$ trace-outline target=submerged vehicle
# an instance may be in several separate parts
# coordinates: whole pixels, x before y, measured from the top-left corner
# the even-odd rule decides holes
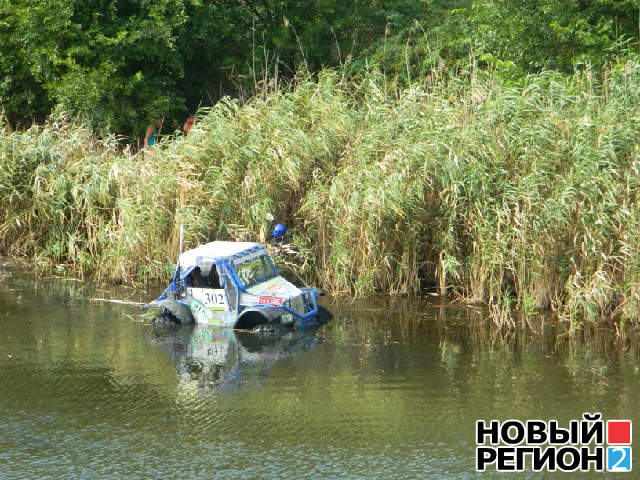
[[[214,241],[184,252],[180,256],[171,283],[159,297],[145,307],[161,307],[165,315],[169,313],[181,324],[193,323],[225,326],[237,329],[252,329],[258,325],[269,324],[291,326],[297,324],[304,327],[308,321],[314,320],[323,309],[318,306],[316,297],[320,292],[311,288],[300,288],[281,277],[264,244],[247,242]]]

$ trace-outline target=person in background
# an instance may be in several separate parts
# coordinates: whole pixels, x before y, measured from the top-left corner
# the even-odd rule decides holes
[[[186,136],[188,134],[194,123],[195,117],[195,115],[191,114],[186,120],[183,126],[183,132]]]
[[[287,234],[287,230],[284,224],[279,223],[275,226],[273,231],[271,244],[278,247],[282,248],[286,250],[296,251],[295,247]]]
[[[149,124],[146,129],[146,132],[144,140],[144,146],[145,150],[149,150],[155,144],[157,140],[157,136],[159,131],[162,126],[162,119],[159,118],[155,120],[154,124]]]
[[[298,253],[298,249],[293,243],[287,233],[287,229],[285,224],[279,223],[274,226],[270,239],[267,241],[271,246],[275,248],[275,253],[285,252],[290,253]],[[266,234],[266,230],[263,225],[260,232],[260,243],[267,243]],[[275,217],[270,213],[266,213],[265,218],[272,226],[275,221]]]

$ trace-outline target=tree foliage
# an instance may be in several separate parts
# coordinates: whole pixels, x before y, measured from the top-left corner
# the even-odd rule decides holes
[[[185,100],[176,89],[176,78],[182,77],[183,63],[176,44],[186,20],[181,2],[162,0],[135,2],[124,0],[112,0],[108,2],[60,0],[53,1],[11,0],[11,5],[2,12],[2,29],[10,35],[1,35],[0,50],[3,59],[2,72],[5,81],[0,86],[0,96],[4,110],[15,123],[47,114],[54,105],[80,115],[92,126],[122,129],[126,124],[133,128],[141,117],[169,114],[180,109]]]
[[[602,65],[610,53],[616,53],[616,48],[621,46],[621,41],[638,39],[640,13],[638,3],[634,0],[525,0],[515,2],[507,2],[491,0],[483,0],[474,3],[469,16],[470,23],[473,28],[477,47],[484,53],[493,57],[514,62],[524,70],[532,72],[547,68],[570,71],[577,65],[588,63]]]
[[[403,29],[393,37],[385,40],[386,53],[381,55],[383,49],[378,40],[374,55],[379,61],[382,56],[388,71],[401,75],[404,80],[413,73],[414,77],[427,74],[443,62],[450,64],[466,64],[469,57],[476,57],[480,66],[493,68],[503,72],[506,76],[519,78],[547,69],[569,72],[589,66],[601,70],[609,60],[625,51],[638,49],[640,18],[639,4],[633,0],[524,0],[513,2],[494,0],[442,0],[429,2],[429,14]]]
[[[13,126],[25,126],[44,119],[55,108],[77,115],[96,131],[116,131],[130,137],[140,137],[147,122],[158,116],[165,118],[166,131],[178,128],[185,116],[200,106],[212,105],[223,95],[246,97],[284,80],[293,78],[301,69],[313,73],[328,65],[354,72],[374,65],[403,84],[432,74],[445,64],[466,64],[470,56],[477,58],[480,66],[502,69],[507,75],[518,77],[546,68],[570,71],[586,63],[598,67],[622,49],[637,49],[640,12],[636,0],[524,0],[517,2],[485,0],[255,0],[0,0],[0,106]]]

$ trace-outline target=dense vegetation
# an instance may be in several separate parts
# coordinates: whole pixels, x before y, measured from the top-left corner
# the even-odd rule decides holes
[[[342,67],[352,75],[376,66],[403,87],[445,67],[450,70],[467,63],[470,56],[479,59],[481,65],[499,70],[504,78],[517,79],[549,67],[568,73],[587,64],[598,68],[621,49],[637,49],[640,12],[636,0],[531,0],[512,2],[486,0],[389,0],[343,2],[336,0],[107,0],[3,0],[0,4],[0,106],[12,126],[24,127],[44,120],[53,109],[63,110],[105,136],[111,131],[128,137],[129,141],[139,140],[146,126],[154,117],[165,117],[165,134],[180,126],[188,114],[200,106],[210,106],[224,95],[243,98],[278,88],[279,83],[294,78],[298,72],[317,72],[322,67]]]
[[[637,323],[640,318],[640,211],[637,197],[640,65],[637,54],[640,10],[632,0],[499,2],[488,0],[384,0],[375,2],[202,0],[110,1],[97,4],[91,0],[11,0],[0,3],[0,103],[3,113],[0,136],[0,253],[33,257],[42,267],[96,274],[99,278],[133,283],[166,277],[166,263],[176,260],[179,224],[187,225],[187,246],[215,238],[256,239],[268,228],[263,216],[269,211],[291,226],[301,251],[300,269],[309,281],[334,292],[416,293],[426,286],[490,304],[495,320],[511,323],[512,308],[528,313],[551,308],[573,323],[601,318]],[[165,132],[174,130],[197,106],[203,106],[190,136],[168,136],[146,156],[125,144],[141,137],[145,125],[155,117],[165,117]]]
[[[495,318],[508,322],[512,307],[527,313],[551,307],[572,322],[605,318],[639,321],[640,238],[640,153],[637,145],[640,117],[640,61],[632,58],[607,70],[601,81],[589,71],[568,76],[551,72],[528,76],[519,86],[469,64],[455,76],[443,71],[424,84],[398,92],[389,90],[384,77],[375,72],[348,81],[337,71],[322,71],[317,78],[299,78],[293,88],[240,104],[226,98],[201,117],[189,136],[178,136],[145,156],[119,153],[114,138],[96,140],[89,130],[58,121],[23,132],[2,131],[0,185],[0,249],[5,253],[34,256],[40,264],[72,268],[118,282],[165,278],[167,263],[176,260],[179,223],[187,224],[187,246],[214,238],[257,239],[268,211],[289,224],[303,255],[301,269],[309,281],[332,291],[413,293],[430,284],[491,305]]]

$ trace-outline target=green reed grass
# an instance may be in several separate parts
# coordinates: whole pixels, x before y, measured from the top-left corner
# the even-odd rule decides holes
[[[30,256],[43,266],[60,266],[111,281],[136,282],[166,278],[166,266],[177,258],[179,223],[186,224],[186,246],[214,239],[257,239],[268,229],[263,216],[269,211],[291,228],[302,255],[297,261],[306,280],[332,292],[412,294],[428,286],[471,300],[490,304],[495,321],[512,326],[511,311],[530,313],[551,308],[573,325],[605,318],[638,324],[640,316],[640,207],[639,201],[640,61],[633,57],[597,78],[589,71],[567,77],[551,72],[530,76],[520,85],[506,84],[490,73],[470,68],[458,75],[442,72],[405,91],[392,91],[378,73],[346,81],[339,72],[324,71],[315,78],[297,78],[294,87],[240,105],[227,98],[203,114],[189,135],[169,138],[147,155],[121,154],[114,138],[96,140],[85,128],[57,120],[25,132],[0,132],[0,250],[6,254]]]

